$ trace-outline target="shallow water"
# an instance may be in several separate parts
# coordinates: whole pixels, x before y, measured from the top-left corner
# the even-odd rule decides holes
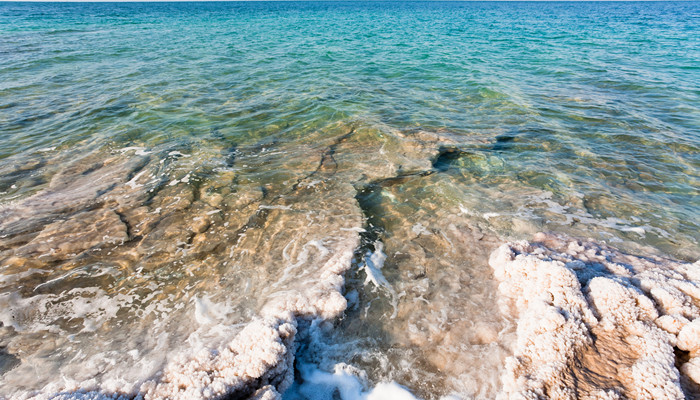
[[[0,318],[0,397],[75,396],[78,390],[156,398],[266,395],[267,384],[290,399],[383,396],[398,386],[373,386],[392,381],[420,397],[494,398],[503,391],[504,362],[517,351],[518,315],[505,312],[489,256],[506,241],[532,238],[539,230],[607,243],[629,253],[692,262],[700,257],[698,188],[700,184],[700,3],[363,3],[252,3],[78,4],[0,3]],[[247,338],[272,331],[257,342],[262,352],[246,354]]]

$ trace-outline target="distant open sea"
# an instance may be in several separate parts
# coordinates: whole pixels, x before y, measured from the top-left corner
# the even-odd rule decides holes
[[[690,399],[700,395],[700,166],[700,2],[330,2],[254,2],[78,3],[0,2],[0,399],[246,399],[324,400],[538,398],[567,399]]]

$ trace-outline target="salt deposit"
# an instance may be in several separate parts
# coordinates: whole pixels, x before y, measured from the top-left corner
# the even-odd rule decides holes
[[[600,243],[561,238],[538,233],[533,242],[513,242],[501,246],[491,255],[490,262],[503,297],[500,303],[503,312],[512,313],[518,318],[517,339],[513,356],[508,358],[503,376],[504,392],[512,399],[556,398],[561,399],[592,398],[669,399],[694,398],[698,393],[697,364],[700,318],[700,265],[679,262],[659,257],[640,257],[626,254]]]

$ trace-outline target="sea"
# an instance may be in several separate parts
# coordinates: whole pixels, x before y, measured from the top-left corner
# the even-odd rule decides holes
[[[253,1],[241,2],[63,3],[0,2],[0,399],[262,399],[307,400],[494,399],[691,399],[700,396],[700,67],[700,2]]]

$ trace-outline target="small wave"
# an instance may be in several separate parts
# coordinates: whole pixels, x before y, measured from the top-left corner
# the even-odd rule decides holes
[[[45,32],[44,34],[49,35],[58,35],[62,34],[79,33],[84,33],[91,32],[90,30],[80,29],[70,28],[66,28],[68,29],[56,29]]]

